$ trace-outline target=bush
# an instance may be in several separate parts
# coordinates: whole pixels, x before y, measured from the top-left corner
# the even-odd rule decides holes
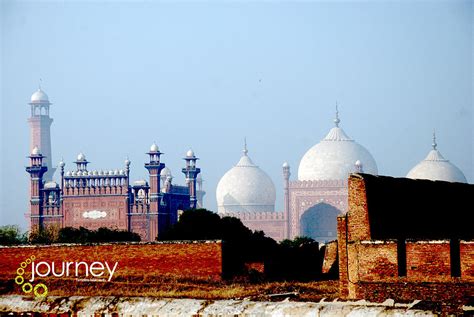
[[[27,234],[25,233],[21,233],[19,226],[15,225],[6,225],[4,226],[0,226],[0,245],[6,245],[23,244],[27,242]]]
[[[268,278],[275,280],[293,280],[306,281],[320,279],[321,275],[323,255],[320,251],[318,242],[308,237],[297,237],[293,240],[284,240],[279,244],[277,252],[265,262],[265,272]]]
[[[126,230],[111,229],[104,227],[102,227],[97,230],[92,230],[82,227],[78,228],[70,227],[65,227],[60,229],[56,226],[49,225],[41,229],[34,228],[30,234],[30,242],[34,244],[68,243],[90,243],[113,242],[140,241],[140,236],[136,233],[130,232]]]
[[[185,211],[181,216],[178,222],[165,232],[159,235],[158,240],[201,240],[216,239],[223,240],[223,265],[224,277],[230,277],[239,274],[244,273],[245,269],[244,263],[249,262],[264,262],[268,255],[277,247],[277,243],[273,239],[266,237],[262,231],[258,231],[254,232],[243,225],[240,219],[232,217],[221,217],[214,212],[204,209],[198,209]]]

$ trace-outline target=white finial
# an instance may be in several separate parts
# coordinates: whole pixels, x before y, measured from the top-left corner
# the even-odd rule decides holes
[[[244,147],[243,152],[246,157],[248,153],[246,138],[247,137],[244,137]]]
[[[433,130],[433,141],[432,145],[434,151],[435,150],[437,149],[436,137],[435,130]]]
[[[60,162],[59,163],[60,168],[64,168],[65,164],[64,159],[63,161],[63,157],[62,157]]]
[[[338,127],[339,127],[340,120],[338,114],[339,114],[338,109],[338,104],[336,100],[336,116],[334,120],[335,126]]]

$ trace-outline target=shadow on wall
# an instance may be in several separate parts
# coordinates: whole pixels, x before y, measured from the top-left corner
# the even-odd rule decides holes
[[[319,242],[328,242],[337,238],[337,217],[341,211],[333,206],[326,203],[319,203],[306,210],[302,215],[300,219],[300,235],[303,236],[309,237]]]

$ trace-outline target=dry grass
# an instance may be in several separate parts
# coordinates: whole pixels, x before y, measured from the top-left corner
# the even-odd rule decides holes
[[[156,278],[153,282],[135,281],[93,282],[84,282],[71,279],[50,279],[47,284],[50,296],[71,296],[75,295],[88,296],[145,296],[163,298],[194,298],[210,300],[230,299],[271,300],[270,294],[274,294],[295,292],[299,294],[293,299],[303,301],[318,301],[324,298],[333,299],[338,297],[338,281],[292,282],[266,282],[252,283],[244,281],[224,281],[193,279],[183,279],[163,276],[159,282]],[[20,294],[21,290],[14,284],[9,286],[1,289],[1,294]],[[11,281],[1,281],[7,284],[11,284]],[[275,297],[274,300],[281,300],[281,297]]]

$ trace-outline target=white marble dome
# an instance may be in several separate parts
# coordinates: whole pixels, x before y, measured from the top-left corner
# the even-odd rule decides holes
[[[376,175],[378,171],[376,163],[369,151],[348,136],[339,125],[340,121],[336,113],[335,121],[336,126],[330,130],[326,137],[319,143],[310,148],[301,159],[298,170],[298,180],[302,181],[307,180],[346,180],[349,174],[355,172],[361,172]]]
[[[247,150],[245,148],[244,153],[237,165],[230,169],[220,180],[217,186],[216,193],[217,204],[219,213],[232,212],[273,212],[275,208],[276,193],[274,184],[269,176],[265,172],[255,165],[247,154]]]
[[[37,91],[32,94],[31,99],[31,103],[39,103],[43,102],[49,103],[49,99],[46,93],[39,88]]]
[[[442,156],[440,152],[437,150],[437,146],[435,136],[433,136],[433,149],[430,151],[425,159],[419,163],[409,171],[406,177],[413,179],[420,179],[437,180],[451,182],[467,183],[467,179],[461,170]]]

